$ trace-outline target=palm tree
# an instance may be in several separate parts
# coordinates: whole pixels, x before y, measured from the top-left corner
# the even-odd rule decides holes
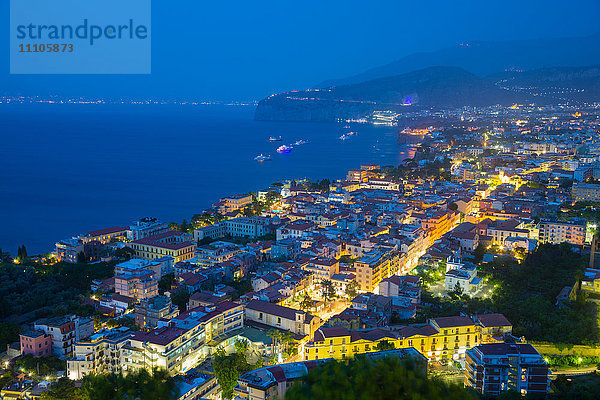
[[[282,337],[282,333],[278,330],[274,329],[272,329],[267,332],[267,335],[272,339],[273,353],[277,353],[277,350],[278,344]]]
[[[296,343],[296,341],[292,335],[289,331],[285,331],[287,332],[283,332],[280,339],[282,343],[283,347],[283,352],[289,354],[287,355],[291,354],[293,348]]]

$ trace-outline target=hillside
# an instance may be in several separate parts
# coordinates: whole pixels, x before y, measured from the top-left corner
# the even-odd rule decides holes
[[[585,102],[600,101],[600,64],[586,67],[554,67],[522,72],[504,72],[488,77],[500,85],[507,88],[514,92],[526,93],[538,99],[542,98],[550,102],[562,102],[566,101]]]
[[[460,44],[447,48],[431,52],[415,53],[401,58],[386,65],[380,66],[347,78],[329,80],[316,85],[317,89],[363,82],[383,77],[397,75],[438,65],[452,66],[462,68],[480,76],[484,76],[508,69],[528,70],[559,66],[584,66],[594,64],[600,64],[600,33],[585,37],[559,38],[513,41],[485,42],[473,42]]]
[[[498,104],[505,105],[516,103],[556,104],[568,102],[595,102],[600,100],[600,65],[583,67],[551,67],[522,72],[503,72],[484,77],[479,77],[463,69],[455,67],[432,67],[404,74],[381,78],[360,83],[322,89],[311,89],[304,91],[295,91],[278,94],[262,100],[256,109],[255,118],[261,120],[332,121],[339,119],[359,118],[369,114],[375,110],[413,110],[423,107],[435,107],[450,108],[466,106],[485,106]]]
[[[452,67],[432,67],[427,69],[350,85],[345,85],[323,90],[312,90],[282,93],[262,100],[257,107],[255,118],[261,120],[333,121],[337,119],[358,117],[377,109],[390,109],[401,108],[408,105],[431,107],[460,107],[465,105],[482,106],[497,104],[508,104],[529,99],[527,95],[504,90],[495,85],[492,80],[481,78],[460,68]]]

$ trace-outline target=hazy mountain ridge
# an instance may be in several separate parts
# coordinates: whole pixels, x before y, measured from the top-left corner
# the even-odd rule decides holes
[[[399,75],[325,89],[313,89],[281,93],[262,100],[256,109],[255,118],[261,120],[332,121],[363,116],[377,109],[386,109],[399,110],[407,106],[444,107],[485,106],[498,104],[505,105],[520,103],[552,104],[568,101],[597,101],[600,93],[600,67],[596,66],[586,67],[556,67],[524,72],[504,72],[485,77],[479,77],[463,69],[455,67],[432,67]]]
[[[600,64],[600,33],[584,37],[562,38],[494,42],[484,41],[465,43],[431,52],[414,53],[382,66],[376,67],[361,73],[341,79],[335,79],[324,81],[314,87],[321,88],[351,84],[367,81],[383,77],[397,75],[438,65],[459,67],[480,76],[490,75],[506,69],[530,70],[558,66],[583,66],[595,64]]]

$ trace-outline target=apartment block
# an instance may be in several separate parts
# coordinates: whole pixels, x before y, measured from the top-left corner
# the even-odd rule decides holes
[[[178,308],[173,305],[169,297],[160,295],[158,295],[148,299],[143,299],[138,303],[136,303],[134,307],[135,321],[136,325],[145,330],[155,329],[158,325],[159,321],[163,320],[167,321],[175,317],[179,314]]]
[[[168,224],[160,222],[157,218],[149,217],[145,217],[135,222],[129,227],[130,235],[130,239],[134,241],[157,235],[168,232],[170,229]]]
[[[79,341],[74,344],[74,348],[73,357],[67,360],[67,376],[72,380],[79,380],[89,374],[114,373],[118,373],[122,371],[121,350],[133,333],[126,327],[107,329],[100,330],[85,341]]]
[[[585,183],[579,182],[574,182],[572,188],[572,197],[575,202],[581,201],[596,202],[600,202],[600,185],[596,184]]]
[[[542,219],[539,224],[539,240],[541,243],[560,244],[565,242],[577,246],[583,246],[585,242],[587,222],[582,218],[575,218],[568,221],[558,221],[555,219]]]
[[[485,396],[497,396],[504,392],[511,390],[523,395],[538,395],[545,396],[549,390],[548,364],[535,348],[531,344],[519,343],[497,343],[493,344],[483,344],[467,350],[464,382],[466,387],[471,387]]]
[[[321,281],[331,279],[333,275],[338,274],[339,272],[339,260],[332,258],[319,257],[310,261],[306,264],[302,266],[302,270],[306,271],[311,274],[312,278],[313,284],[320,284]]]
[[[164,368],[172,375],[187,371],[209,355],[215,340],[244,327],[244,305],[226,301],[213,306],[195,308],[179,315],[149,332],[135,332],[123,349],[122,360],[124,371],[138,370],[142,368],[149,369],[156,367]]]
[[[141,268],[135,268],[130,264],[128,264],[128,268],[119,267],[120,264],[115,267],[115,292],[120,295],[129,297],[134,299],[137,301],[151,298],[158,295],[158,280],[155,276],[154,272],[143,267]]]
[[[380,250],[373,250],[356,260],[355,264],[356,274],[356,279],[360,286],[360,290],[370,292],[374,292],[382,280],[390,276],[390,268],[391,254],[385,252]]]

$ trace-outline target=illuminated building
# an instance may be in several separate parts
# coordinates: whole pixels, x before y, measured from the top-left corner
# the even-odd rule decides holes
[[[375,351],[379,342],[386,341],[394,345],[397,349],[413,347],[431,361],[451,359],[463,359],[467,350],[486,341],[495,342],[504,340],[502,336],[490,334],[490,332],[512,333],[512,327],[502,314],[491,314],[483,324],[480,320],[459,316],[434,318],[429,320],[426,324],[388,328],[378,328],[370,330],[353,331],[341,326],[329,327],[321,327],[316,331],[313,339],[304,345],[303,356],[305,360],[317,360],[325,358],[332,358],[339,359],[350,358],[357,354],[367,353]]]
[[[496,343],[494,344],[483,344],[467,350],[466,357],[464,382],[466,387],[471,387],[485,396],[497,396],[506,391],[510,390],[522,395],[538,395],[545,396],[549,390],[548,364],[535,348],[531,344],[519,343]]]
[[[194,257],[194,252],[197,246],[189,240],[191,235],[176,231],[170,231],[141,239],[135,240],[129,246],[134,250],[136,258],[140,258],[150,260],[161,258],[167,256],[173,257],[175,263],[181,261],[185,261]]]
[[[149,332],[135,332],[123,349],[122,354],[123,371],[132,371],[143,369],[151,370],[156,367],[165,369],[172,375],[185,372],[207,357],[211,352],[212,346],[217,344],[216,340],[232,331],[243,328],[244,322],[244,306],[233,302],[226,301],[214,306],[196,308],[183,313],[161,326]]]

